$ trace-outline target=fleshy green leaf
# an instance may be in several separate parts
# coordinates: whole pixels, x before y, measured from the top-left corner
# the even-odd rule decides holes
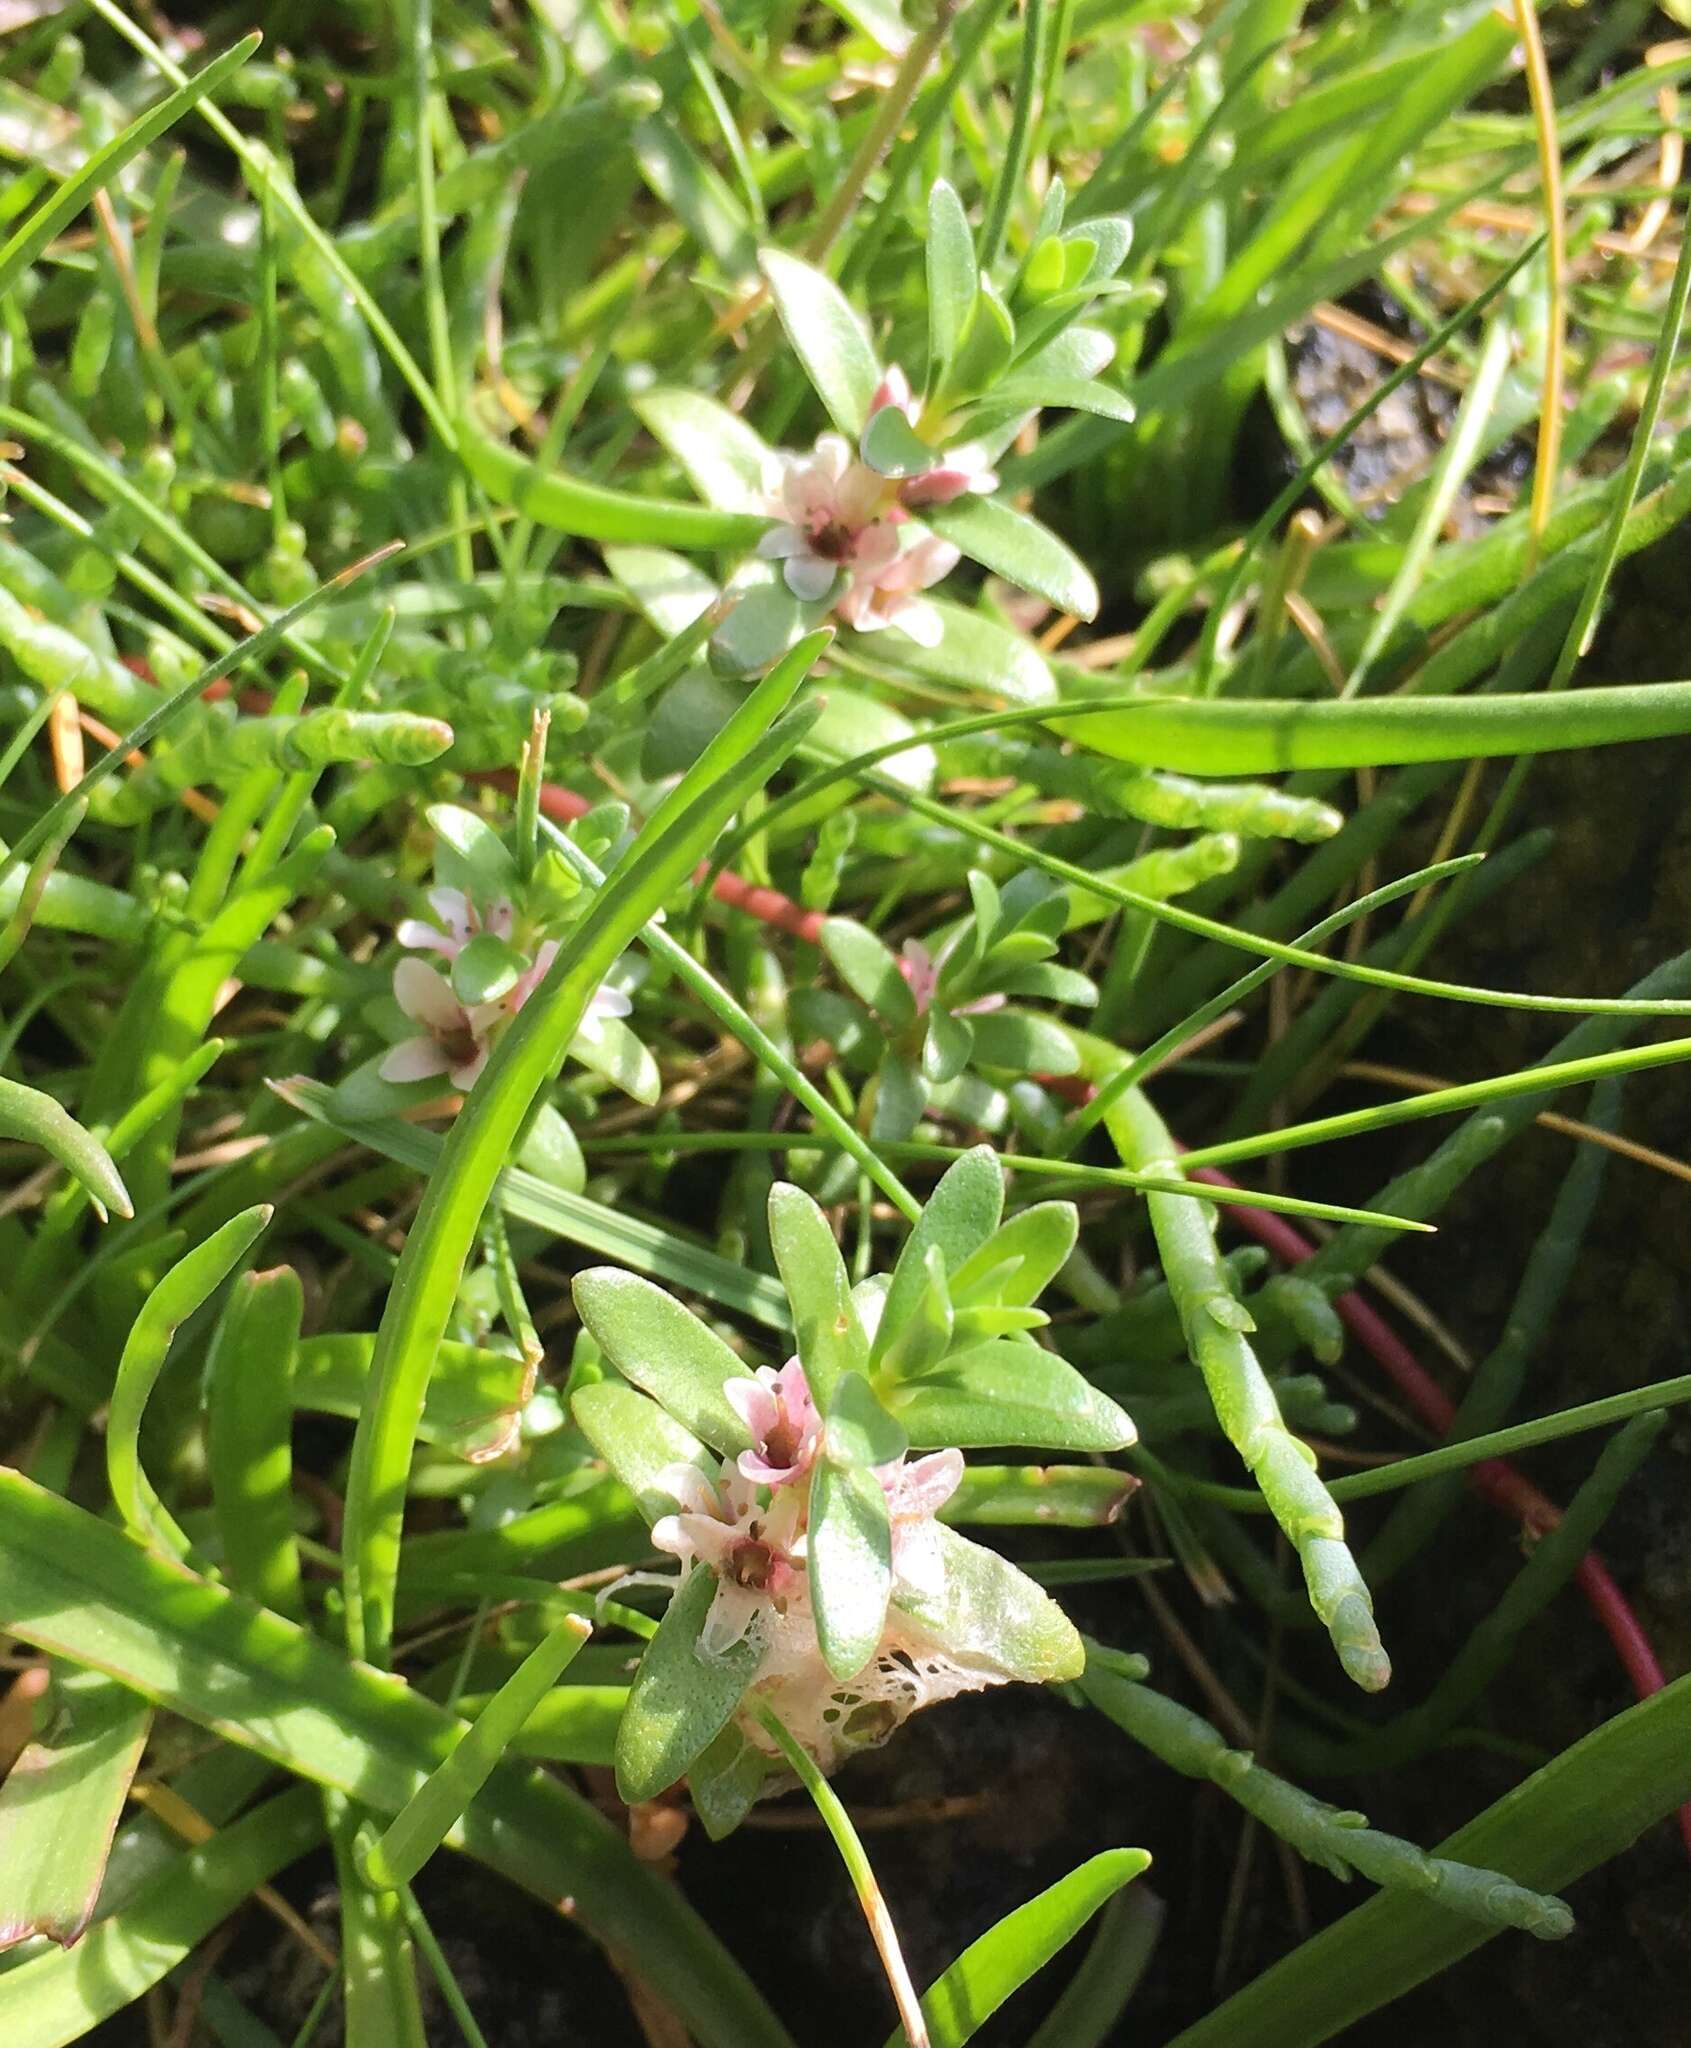
[[[944,1258],[938,1246],[929,1243],[923,1255],[923,1285],[907,1312],[900,1303],[901,1324],[881,1355],[878,1372],[890,1381],[916,1376],[937,1365],[951,1347],[954,1321]]]
[[[939,1086],[951,1081],[967,1067],[974,1049],[974,1036],[970,1020],[953,1014],[936,1002],[929,1013],[923,1049],[923,1070],[929,1080]]]
[[[925,600],[939,616],[943,632],[937,646],[925,647],[902,636],[897,656],[903,667],[977,694],[1000,698],[1015,706],[1053,703],[1059,692],[1052,671],[1039,651],[1026,639],[990,617],[950,601],[928,595]],[[880,655],[888,645],[884,636],[878,636]]]
[[[740,416],[703,394],[672,387],[656,387],[632,398],[632,408],[651,434],[672,454],[705,502],[729,510],[765,513],[776,469],[771,450]]]
[[[742,1420],[722,1394],[726,1380],[747,1375],[748,1365],[696,1316],[660,1288],[634,1274],[600,1266],[575,1276],[573,1296],[581,1319],[605,1354],[628,1380],[647,1393],[695,1435],[723,1454],[733,1455],[750,1447],[751,1439]]]
[[[1033,1342],[1001,1338],[955,1354],[920,1379],[903,1381],[887,1389],[886,1402],[918,1448],[1024,1445],[1076,1452],[1121,1450],[1135,1441],[1136,1433],[1129,1416],[1065,1361]]]
[[[984,1068],[1001,1067],[1014,1072],[1062,1074],[1077,1072],[1080,1062],[1070,1035],[1052,1021],[1037,1014],[1007,1009],[985,1013],[973,1018],[975,1063]]]
[[[641,1660],[618,1733],[615,1765],[618,1791],[627,1804],[653,1798],[683,1776],[729,1721],[757,1670],[763,1650],[750,1636],[717,1658],[703,1655],[699,1639],[718,1584],[710,1570],[696,1566],[675,1594]]]
[[[579,1387],[570,1402],[573,1417],[587,1439],[632,1496],[648,1525],[676,1511],[677,1500],[657,1484],[659,1474],[675,1464],[692,1464],[708,1475],[715,1469],[709,1449],[646,1394],[612,1379]]]
[[[807,1553],[811,1594],[822,1657],[835,1678],[850,1679],[870,1660],[883,1633],[891,1584],[891,1534],[886,1494],[872,1471],[861,1465],[837,1464],[830,1457],[818,1465],[812,1478]],[[850,1376],[840,1384],[849,1387],[857,1376]]]
[[[937,1525],[944,1566],[944,1591],[931,1603],[900,1599],[919,1623],[952,1653],[975,1659],[1011,1678],[1042,1684],[1078,1678],[1086,1662],[1083,1641],[1060,1606],[1009,1561],[942,1524]]]
[[[785,1181],[772,1186],[768,1201],[769,1240],[792,1308],[798,1352],[814,1402],[825,1411],[842,1374],[866,1369],[869,1344],[851,1295],[849,1278],[832,1231],[817,1203],[803,1190]]]
[[[452,962],[450,979],[454,992],[465,1005],[471,1006],[496,1001],[512,989],[529,963],[509,944],[491,932],[479,932],[472,937]]]
[[[765,249],[759,259],[783,327],[811,382],[835,426],[855,444],[864,427],[881,373],[870,339],[858,315],[830,279],[809,264],[778,249]]]
[[[936,451],[919,437],[902,410],[897,405],[885,405],[871,415],[861,438],[860,451],[863,463],[883,476],[901,478],[922,475],[936,464]]]
[[[963,399],[990,391],[1013,359],[1016,325],[991,280],[981,277],[941,387],[949,399]]]
[[[915,1129],[928,1105],[930,1091],[928,1083],[917,1067],[898,1054],[889,1053],[882,1061],[874,1083],[874,1102],[870,1128],[870,1137],[883,1143],[897,1142],[908,1138]]]
[[[889,1413],[864,1375],[855,1371],[841,1376],[828,1406],[825,1437],[826,1461],[843,1467],[874,1468],[898,1459],[907,1448],[906,1434]]]
[[[628,544],[607,546],[602,550],[609,572],[634,600],[646,620],[665,636],[680,636],[697,623],[718,597],[718,584],[685,557],[663,548]]]
[[[916,1004],[895,955],[868,928],[849,919],[831,916],[822,927],[821,945],[849,988],[893,1030],[902,1030],[916,1021]]]
[[[1071,549],[1046,527],[995,498],[971,494],[923,513],[928,525],[985,568],[1046,599],[1060,609],[1088,620],[1096,616],[1100,596],[1092,575]],[[1121,714],[1116,723],[1131,726],[1133,714]],[[1078,720],[1077,733],[1087,725],[1104,721]]]
[[[446,851],[437,848],[436,873],[445,884],[462,888],[483,905],[496,898],[510,895],[519,880],[516,862],[499,834],[482,818],[460,806],[443,803],[428,808],[428,822]]]
[[[975,298],[979,282],[973,240],[962,204],[954,188],[944,179],[935,180],[930,190],[927,219],[926,264],[930,384],[940,380],[960,341]]]
[[[722,1840],[737,1828],[755,1804],[771,1765],[766,1754],[751,1743],[736,1724],[724,1727],[687,1774],[690,1797],[695,1812],[711,1841]]]
[[[662,1091],[662,1077],[655,1057],[625,1021],[608,1015],[589,1019],[570,1042],[571,1058],[607,1079],[634,1100],[648,1105],[656,1103]]]
[[[1031,1206],[1010,1219],[993,1238],[960,1267],[950,1280],[954,1303],[971,1306],[984,1302],[1027,1305],[1036,1301],[1071,1255],[1078,1237],[1078,1211],[1071,1201],[1051,1201]]]
[[[927,1254],[930,1248],[938,1249],[948,1273],[959,1267],[993,1236],[1003,1214],[1003,1175],[990,1146],[974,1147],[951,1165],[936,1186],[897,1261],[882,1315],[871,1345],[871,1363],[877,1365],[916,1307],[928,1284]]]

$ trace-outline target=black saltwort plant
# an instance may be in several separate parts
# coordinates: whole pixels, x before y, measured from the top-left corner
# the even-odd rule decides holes
[[[1541,36],[1535,6],[845,0],[814,6],[278,9],[191,35],[94,0],[19,11],[5,43],[0,365],[0,1124],[16,1173],[0,1209],[0,1632],[0,2018],[21,2048],[79,2039],[137,2000],[176,1997],[172,2038],[275,2039],[210,1940],[236,1908],[326,1842],[342,1920],[302,2042],[339,2000],[348,2041],[423,2042],[421,1956],[465,2039],[484,2036],[431,1922],[430,1859],[445,1845],[556,1906],[705,2048],[790,2048],[772,1947],[725,1945],[650,1858],[694,1822],[715,1841],[791,1790],[813,1803],[862,1906],[906,2043],[961,2044],[1097,1918],[1092,1948],[1020,2038],[1051,2048],[1143,2037],[1152,1999],[1183,2047],[1313,2048],[1497,1934],[1566,1935],[1562,1888],[1691,1799],[1691,1678],[1670,1682],[1592,1542],[1691,1382],[1638,1383],[1558,1414],[1530,1392],[1593,1215],[1625,1077],[1691,1052],[1691,955],[1613,989],[1490,989],[1437,975],[1441,939],[1505,905],[1549,836],[1515,824],[1534,756],[1691,732],[1691,681],[1597,683],[1585,664],[1619,568],[1691,511],[1680,355],[1691,238],[1672,251],[1678,46],[1633,63],[1643,0]],[[1045,1686],[1371,1899],[1201,2011],[1162,1992],[1157,1942],[1229,1946],[1233,1913],[1160,1908],[1144,1848],[1115,1841],[978,1933],[920,1996],[852,1808],[862,1763],[920,1708],[1007,1683]],[[1591,1085],[1577,1151],[1504,1326],[1455,1404],[1357,1288],[1566,1090]],[[1641,1694],[1429,1850],[1306,1788],[1417,1768],[1447,1740],[1576,1579]],[[1466,1474],[1532,1533],[1532,1554],[1429,1691],[1389,1712],[1390,1648]],[[1411,1000],[1568,1015],[1563,1041],[1519,1068],[1333,1111],[1323,1092],[1384,1015]],[[1330,1200],[1320,1173],[1244,1190],[1224,1170],[1460,1112],[1462,1122],[1362,1206]],[[1561,1517],[1505,1459],[1596,1428],[1613,1431]],[[1444,424],[1378,494],[1356,462],[1413,393]],[[1350,411],[1299,367],[1312,323],[1370,358]],[[1418,1450],[1372,1414],[1384,1375],[1444,1444]],[[1264,493],[1237,491],[1262,416],[1290,453]],[[1400,1496],[1357,1536],[1351,1503]]]

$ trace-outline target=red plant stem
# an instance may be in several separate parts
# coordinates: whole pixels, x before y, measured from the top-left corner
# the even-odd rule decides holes
[[[819,945],[825,913],[806,909],[779,891],[752,883],[730,871],[723,871],[714,878],[713,893],[720,901],[812,945]],[[558,783],[542,782],[540,790],[540,807],[547,817],[560,824],[580,817],[593,807],[593,801]],[[470,778],[510,791],[516,789],[516,776],[508,770],[484,771]],[[702,863],[692,879],[701,880],[708,867]]]

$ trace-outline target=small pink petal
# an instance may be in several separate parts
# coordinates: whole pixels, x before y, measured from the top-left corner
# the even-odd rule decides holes
[[[419,1037],[395,1045],[384,1058],[378,1070],[381,1079],[396,1084],[410,1083],[439,1076],[447,1071],[448,1061],[439,1044],[433,1038]]]
[[[699,1638],[700,1649],[708,1656],[721,1657],[745,1638],[763,1601],[761,1595],[753,1589],[739,1586],[725,1579],[720,1582]]]
[[[460,942],[421,920],[405,918],[396,928],[396,937],[400,945],[415,950],[427,950],[437,952],[449,958],[455,958],[460,948]]]
[[[794,524],[784,522],[773,526],[761,536],[755,546],[754,553],[765,559],[783,559],[803,551],[807,545],[804,536]]]
[[[462,1006],[446,980],[437,970],[414,958],[406,958],[396,965],[393,978],[394,995],[401,1009],[409,1016],[433,1029],[451,1031],[461,1027],[464,1014]]]
[[[924,600],[912,599],[900,603],[895,613],[882,622],[896,628],[918,645],[928,649],[938,646],[944,638],[944,621],[932,605]]]

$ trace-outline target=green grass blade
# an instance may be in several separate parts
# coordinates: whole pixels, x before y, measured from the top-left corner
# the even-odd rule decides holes
[[[400,1681],[349,1659],[292,1623],[146,1552],[120,1532],[8,1470],[0,1474],[0,1628],[28,1642],[107,1674],[196,1724],[382,1813],[394,1814],[451,1752],[465,1725]],[[577,1925],[638,1964],[641,1974],[689,2025],[704,2048],[792,2048],[788,2038],[744,1977],[666,1881],[638,1863],[617,1831],[560,1781],[504,1763],[495,1769],[450,1840],[550,1905],[570,1896]]]
[[[29,2048],[57,2048],[85,2037],[93,2028],[158,1983],[246,1900],[253,1890],[312,1848],[322,1837],[317,1797],[301,1786],[268,1801],[216,1833],[208,1842],[171,1859],[109,1916],[97,1921],[73,1950],[49,1950],[0,1973],[0,2024],[10,2039]]]
[[[602,978],[621,951],[679,889],[730,816],[767,780],[807,730],[814,711],[777,721],[825,644],[827,635],[812,634],[775,666],[654,814],[562,945],[549,973],[506,1033],[454,1125],[405,1243],[380,1329],[368,1403],[355,1436],[347,1495],[346,1570],[350,1641],[377,1661],[385,1659],[390,1637],[405,1487],[433,1354],[448,1327],[461,1275],[488,1199],[538,1091],[549,1079]]]
[[[1108,1900],[1151,1865],[1149,1853],[1136,1849],[1117,1849],[1098,1854],[1006,1916],[968,1947],[921,1998],[934,2048],[961,2048],[1005,2001],[1067,1944]],[[910,2048],[902,2027],[890,2036],[885,2048]]]
[[[207,1361],[206,1456],[214,1512],[223,1548],[223,1568],[231,1583],[269,1609],[300,1619],[303,1608],[292,1493],[292,1372],[304,1306],[303,1290],[296,1271],[286,1266],[241,1275],[232,1289]]]
[[[0,1785],[0,1950],[38,1933],[67,1948],[81,1939],[95,1910],[113,1837],[151,1726],[151,1707],[121,1686],[89,1671],[57,1671],[44,1706],[48,1726],[21,1753]]]
[[[165,134],[203,98],[215,90],[253,55],[264,38],[254,30],[92,153],[79,170],[66,180],[0,248],[0,300],[12,290],[22,273],[98,192],[111,183],[132,159]]]
[[[540,1703],[591,1634],[589,1623],[573,1613],[550,1632],[484,1707],[455,1748],[363,1855],[363,1870],[373,1885],[390,1890],[409,1884],[447,1835]]]

